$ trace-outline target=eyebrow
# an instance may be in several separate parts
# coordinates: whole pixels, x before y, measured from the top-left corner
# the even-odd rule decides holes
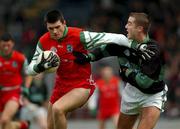
[[[50,29],[57,28],[61,26],[59,25],[58,25],[54,27],[47,27]]]

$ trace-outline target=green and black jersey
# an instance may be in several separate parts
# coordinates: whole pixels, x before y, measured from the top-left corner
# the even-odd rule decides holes
[[[124,65],[128,67],[128,68],[125,73],[125,75],[123,79],[125,80],[133,86],[137,87],[138,89],[144,93],[151,94],[153,94],[162,91],[164,88],[165,84],[163,80],[164,76],[165,68],[165,62],[163,54],[163,52],[155,41],[151,40],[146,41],[147,45],[153,45],[153,48],[150,50],[156,53],[155,54],[150,60],[143,60],[139,54],[133,49],[121,46],[114,44],[110,44],[102,46],[96,49],[92,52],[89,54],[93,55],[94,59],[93,61],[95,61],[108,56],[118,56],[120,66]]]

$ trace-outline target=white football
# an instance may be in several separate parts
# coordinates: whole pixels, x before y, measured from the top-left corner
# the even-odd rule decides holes
[[[37,65],[41,60],[43,52],[44,54],[44,59],[47,59],[50,53],[54,53],[52,54],[55,55],[58,57],[58,66],[50,68],[44,71],[44,72],[49,73],[51,73],[56,72],[60,64],[60,58],[57,54],[56,52],[48,50],[47,50],[45,51],[44,51],[38,56],[37,61]]]

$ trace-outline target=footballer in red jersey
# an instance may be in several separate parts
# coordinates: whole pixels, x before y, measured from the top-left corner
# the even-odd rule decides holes
[[[120,78],[116,77],[113,73],[113,69],[109,66],[105,66],[101,68],[100,73],[100,80],[99,78],[96,82],[97,86],[97,92],[94,93],[97,93],[97,97],[98,99],[96,103],[98,103],[97,112],[97,118],[99,121],[99,129],[105,129],[105,123],[108,119],[112,118],[114,127],[116,128],[117,127],[117,123],[120,112],[120,105],[121,101],[120,90],[121,83]]]
[[[20,104],[19,102],[21,93],[21,86],[23,82],[23,78],[25,80],[24,82],[27,89],[29,87],[31,83],[32,77],[26,75],[25,69],[28,65],[27,61],[24,55],[21,53],[15,50],[13,50],[14,42],[13,38],[12,37],[9,33],[4,33],[0,38],[0,128],[4,129],[8,129],[16,127],[15,126],[11,121],[16,112],[18,111]],[[24,75],[25,77],[25,78],[23,77]]]
[[[125,36],[121,34],[103,33],[84,31],[79,28],[67,27],[66,22],[63,17],[62,13],[58,10],[50,10],[45,16],[45,21],[48,32],[41,36],[39,40],[37,45],[36,50],[30,64],[29,64],[27,72],[30,75],[36,75],[50,68],[58,66],[58,58],[52,54],[48,58],[47,60],[43,58],[38,64],[37,59],[41,52],[42,53],[46,50],[51,50],[57,53],[60,58],[61,62],[56,74],[56,80],[55,84],[50,100],[48,111],[48,129],[67,129],[66,114],[71,111],[80,107],[86,103],[88,99],[91,95],[93,93],[94,89],[93,81],[91,77],[91,67],[89,63],[82,66],[78,64],[74,61],[75,59],[74,53],[77,52],[87,53],[87,50],[91,49],[98,46],[105,44],[113,43],[127,47],[140,48],[128,41],[128,40]]]

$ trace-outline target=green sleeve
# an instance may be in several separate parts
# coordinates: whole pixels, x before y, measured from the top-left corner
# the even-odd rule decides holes
[[[85,45],[84,46],[85,41],[85,36],[83,32],[80,32],[80,42],[83,43],[84,47]]]
[[[127,69],[125,74],[128,79],[132,82],[136,84],[140,87],[145,89],[151,86],[151,85],[156,81],[152,79],[146,75],[140,72],[135,70],[136,69],[127,68],[129,69]]]
[[[39,40],[37,44],[40,49],[43,50],[43,49],[42,45],[40,41]]]
[[[85,49],[88,49],[85,37],[85,34],[82,32],[80,32],[80,41],[83,45]]]
[[[33,60],[37,60],[40,54],[43,50],[43,48],[40,42],[41,41],[38,41],[36,51],[32,59]],[[37,64],[35,64],[33,68],[34,70],[34,71],[38,72],[39,71],[37,67]],[[40,50],[41,50],[41,51],[40,52]]]
[[[42,46],[39,40],[36,47],[36,51],[34,55],[33,56],[32,60],[37,60],[38,56],[39,56],[41,51],[43,51]]]

